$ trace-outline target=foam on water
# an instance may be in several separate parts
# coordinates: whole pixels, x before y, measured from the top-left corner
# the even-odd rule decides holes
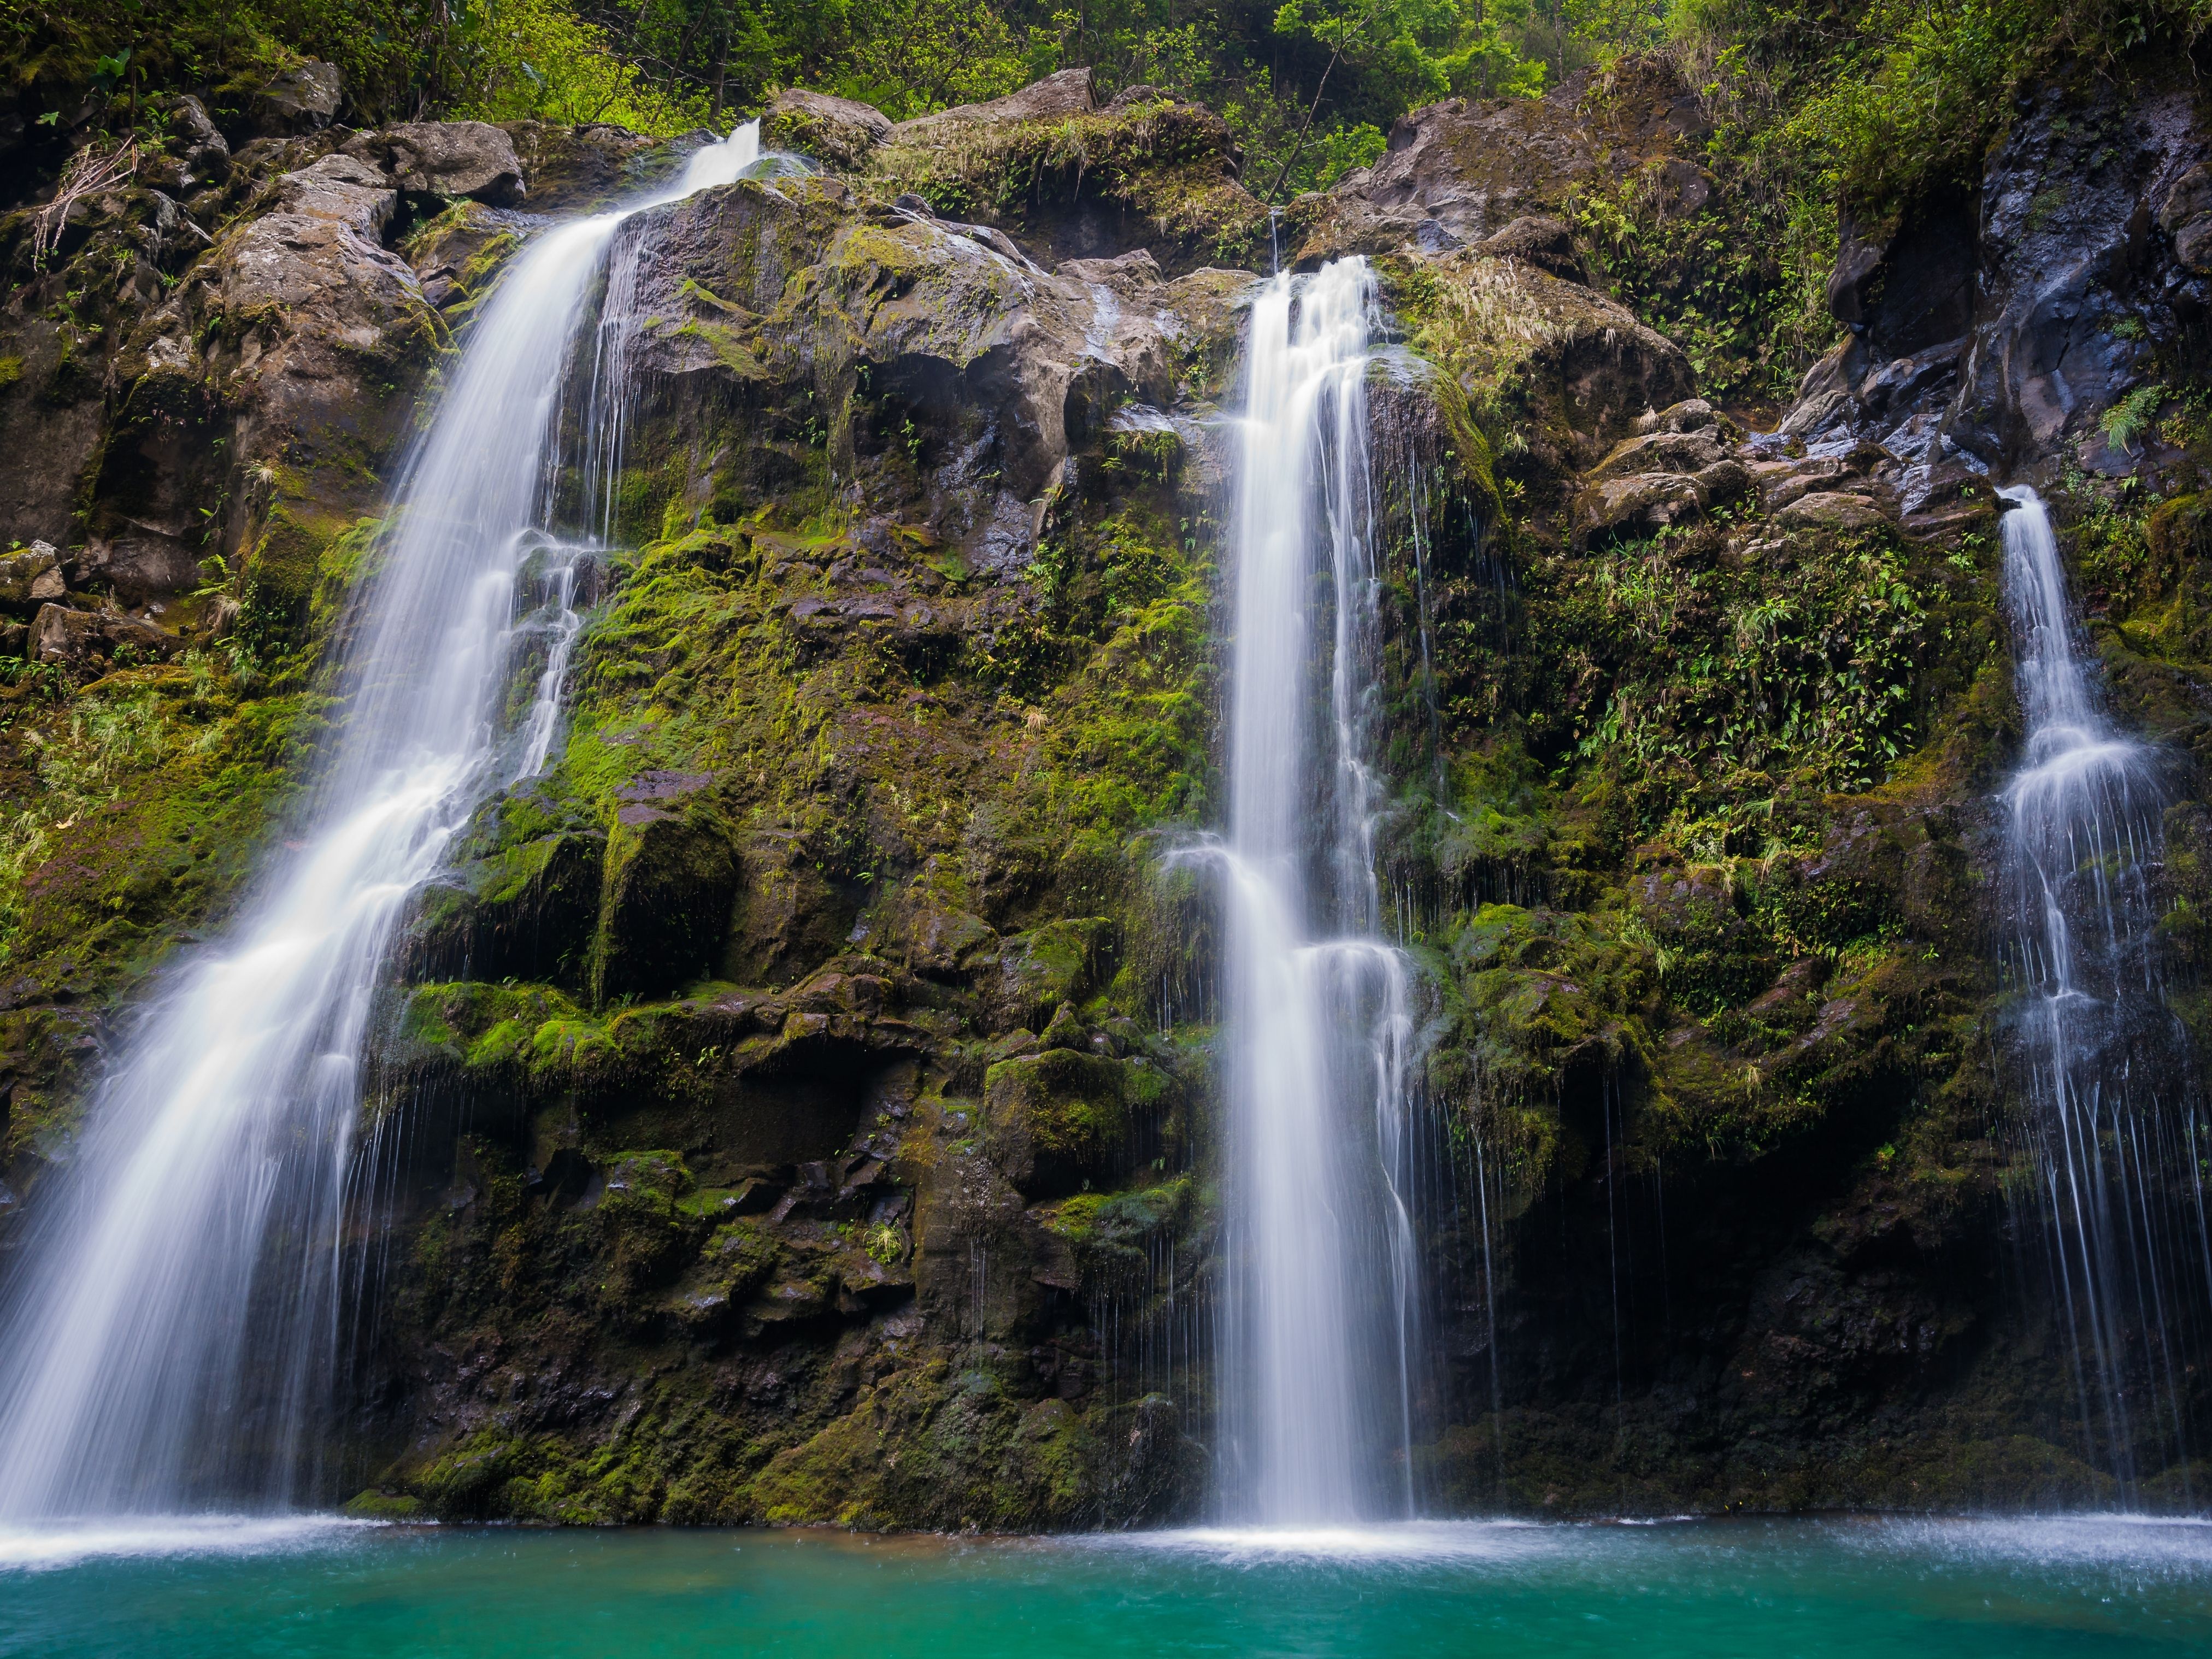
[[[388,1523],[328,1516],[252,1516],[213,1515],[196,1517],[114,1516],[94,1522],[46,1524],[32,1528],[0,1527],[0,1572],[64,1570],[98,1559],[260,1555],[325,1547],[383,1528]]]
[[[2103,1568],[2176,1578],[2212,1580],[2212,1520],[2123,1513],[2037,1516],[1883,1519],[1857,1525],[1836,1524],[1833,1534],[1851,1547],[1893,1556],[1986,1565],[2002,1562],[2040,1569]]]
[[[1508,1520],[1453,1522],[1407,1522],[1367,1526],[1206,1527],[1101,1535],[1080,1541],[1096,1547],[1170,1553],[1239,1564],[1282,1561],[1317,1563],[1425,1565],[1510,1561],[1558,1551],[1564,1528],[1534,1522]]]

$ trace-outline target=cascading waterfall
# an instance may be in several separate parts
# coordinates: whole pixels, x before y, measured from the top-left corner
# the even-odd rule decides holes
[[[218,1503],[279,1508],[307,1494],[341,1317],[340,1251],[365,1032],[380,963],[404,904],[488,792],[539,770],[553,748],[560,679],[575,632],[572,568],[554,576],[550,651],[532,711],[516,731],[500,731],[494,711],[509,664],[519,572],[550,544],[562,401],[576,335],[620,225],[633,214],[733,179],[759,155],[757,122],[694,154],[678,184],[644,204],[551,228],[514,260],[471,335],[453,380],[394,494],[395,514],[344,676],[349,706],[320,778],[313,827],[301,849],[270,872],[227,941],[196,954],[152,1006],[94,1104],[71,1166],[48,1186],[0,1322],[0,1521],[37,1523],[76,1516],[173,1513]],[[590,459],[610,470],[619,462],[618,430]]]
[[[1224,1510],[1229,1518],[1279,1527],[1409,1515],[1416,1261],[1405,1190],[1410,1018],[1405,960],[1381,939],[1374,839],[1382,793],[1369,757],[1377,692],[1377,577],[1365,397],[1373,279],[1363,258],[1267,283],[1252,305],[1234,520],[1234,637],[1230,714],[1231,831],[1219,856],[1226,875],[1229,1120],[1224,1164],[1226,1231],[1221,1342]]]
[[[2015,989],[2027,1110],[2054,1304],[2066,1328],[2088,1462],[2112,1474],[2129,1495],[2145,1450],[2179,1463],[2187,1450],[2175,1364],[2184,1326],[2200,1320],[2211,1286],[2194,1098],[2186,1086],[2185,1044],[2165,1002],[2155,939],[2164,799],[2154,752],[2112,726],[2077,652],[2063,565],[2047,510],[2032,488],[2001,491],[2012,506],[2002,516],[2005,591],[2027,735],[2021,766],[2007,787],[2007,967]]]

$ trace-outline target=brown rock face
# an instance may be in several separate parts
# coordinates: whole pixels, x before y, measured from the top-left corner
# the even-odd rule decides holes
[[[383,174],[357,158],[340,153],[275,180],[267,211],[245,220],[194,266],[189,277],[143,318],[112,368],[121,400],[95,477],[76,577],[81,585],[103,580],[133,605],[196,586],[199,562],[212,551],[248,562],[289,492],[319,514],[374,509],[382,485],[357,470],[362,456],[381,459],[395,439],[415,374],[439,332],[411,270],[380,240],[398,200]],[[211,545],[205,505],[228,501]]]
[[[1302,266],[1339,252],[1394,252],[1411,241],[1431,252],[1511,232],[1544,268],[1580,280],[1579,263],[1553,233],[1515,226],[1522,219],[1555,219],[1576,187],[1650,165],[1677,211],[1694,211],[1711,186],[1710,179],[1685,155],[1710,129],[1692,94],[1661,65],[1637,61],[1601,83],[1575,76],[1540,99],[1446,100],[1402,115],[1392,129],[1385,154],[1371,167],[1353,171],[1322,196],[1301,198],[1285,216],[1298,233],[1293,258]],[[1519,252],[1510,242],[1487,252]]]

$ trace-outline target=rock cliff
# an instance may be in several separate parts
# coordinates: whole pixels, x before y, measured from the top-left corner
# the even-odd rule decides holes
[[[1221,430],[1255,273],[1360,252],[1379,269],[1390,328],[1370,386],[1384,483],[1392,814],[1383,868],[1425,998],[1424,1094],[1436,1179],[1421,1220],[1434,1310],[1419,1478],[1439,1505],[1531,1510],[1999,1503],[2106,1491],[2077,1450],[2061,1334],[2020,1284],[2019,1179],[1987,877],[2016,719],[1997,607],[1995,477],[2064,489],[2121,710],[2190,756],[2204,708],[2194,408],[2212,136],[2192,92],[2054,84],[2024,104],[1980,185],[1846,238],[1827,294],[1841,336],[1772,425],[1705,398],[1685,350],[1601,285],[1571,218],[1577,191],[1633,173],[1684,224],[1726,220],[1692,93],[1651,64],[1540,100],[1436,105],[1404,118],[1381,161],[1268,222],[1212,113],[1140,87],[1100,105],[1086,71],[913,123],[816,94],[779,97],[763,133],[819,166],[746,178],[633,220],[635,398],[555,767],[487,805],[414,911],[385,987],[363,1133],[381,1194],[355,1242],[361,1313],[328,1463],[365,1513],[963,1527],[1121,1525],[1192,1513],[1208,1468],[1215,917],[1166,850],[1217,821]],[[0,848],[0,1242],[69,1150],[88,1082],[172,956],[214,935],[258,856],[293,824],[386,487],[475,305],[526,238],[665,176],[684,153],[608,129],[416,124],[356,134],[306,115],[235,147],[185,99],[162,155],[68,213],[42,260],[35,207],[1,220],[0,506],[11,532]],[[2191,781],[2170,820],[2176,952],[2189,957],[2203,814]]]

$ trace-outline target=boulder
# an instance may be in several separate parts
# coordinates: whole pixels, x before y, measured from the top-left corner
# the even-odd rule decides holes
[[[58,566],[58,550],[49,543],[36,540],[27,550],[0,556],[0,605],[16,605],[61,599],[64,586]]]
[[[994,1165],[1026,1197],[1051,1197],[1073,1192],[1090,1182],[1103,1186],[1119,1173],[1128,1151],[1129,1125],[1124,1098],[1124,1062],[1061,1047],[1039,1054],[1000,1061],[988,1069],[985,1079],[984,1144]]]
[[[169,100],[165,110],[168,136],[167,153],[150,155],[142,161],[137,178],[149,186],[183,196],[209,183],[220,183],[228,177],[232,161],[230,148],[198,98],[184,94]]]
[[[1839,491],[1815,490],[1804,494],[1775,514],[1777,522],[1788,526],[1846,532],[1869,528],[1888,522],[1888,516],[1875,501],[1866,495]]]
[[[1661,430],[1628,440],[1613,449],[1587,477],[1589,483],[1632,475],[1665,472],[1693,474],[1722,460],[1723,452],[1716,437],[1705,431],[1680,432]]]
[[[520,166],[526,196],[533,214],[565,215],[599,210],[639,195],[681,163],[669,145],[621,127],[604,123],[585,123],[573,126],[526,120],[501,124]]]
[[[408,193],[471,198],[497,205],[512,205],[524,199],[523,172],[509,134],[501,128],[477,120],[406,124],[359,134],[345,142],[342,153],[373,164],[398,189]]]
[[[1476,246],[1477,252],[1490,257],[1516,259],[1568,282],[1588,284],[1589,274],[1569,228],[1562,221],[1550,216],[1533,215],[1517,218]]]
[[[180,641],[155,624],[122,615],[76,611],[55,602],[43,605],[31,624],[26,653],[37,662],[95,672],[127,652],[142,661],[162,659],[173,653]]]
[[[1636,429],[1640,433],[1662,433],[1678,434],[1708,430],[1717,427],[1719,418],[1712,405],[1705,399],[1692,398],[1673,404],[1663,410],[1649,411],[1636,422]]]
[[[861,169],[892,132],[893,124],[875,107],[851,100],[799,89],[788,89],[778,94],[769,103],[762,118],[761,139],[763,147],[799,152],[838,169]]]
[[[1689,521],[1708,505],[1704,489],[1694,478],[1676,473],[1642,473],[1605,479],[1582,491],[1573,501],[1572,514],[1573,533],[1578,544],[1595,545],[1652,534],[1662,528]]]
[[[727,826],[700,793],[708,780],[696,775],[647,774],[619,792],[621,801],[605,848],[590,978],[593,1000],[600,1003],[629,994],[662,994],[705,975],[713,963],[729,928],[738,870]]]
[[[334,64],[310,61],[280,74],[258,91],[250,102],[249,117],[256,137],[288,137],[322,131],[332,125],[343,102],[343,75]]]
[[[1063,118],[1090,113],[1097,108],[1092,71],[1085,66],[1061,70],[1001,98],[976,104],[957,106],[938,113],[895,124],[889,136],[900,143],[941,137],[950,129]]]
[[[1752,472],[1741,461],[1731,457],[1725,457],[1695,473],[1693,477],[1709,507],[1717,507],[1741,498],[1751,493],[1754,482]]]

